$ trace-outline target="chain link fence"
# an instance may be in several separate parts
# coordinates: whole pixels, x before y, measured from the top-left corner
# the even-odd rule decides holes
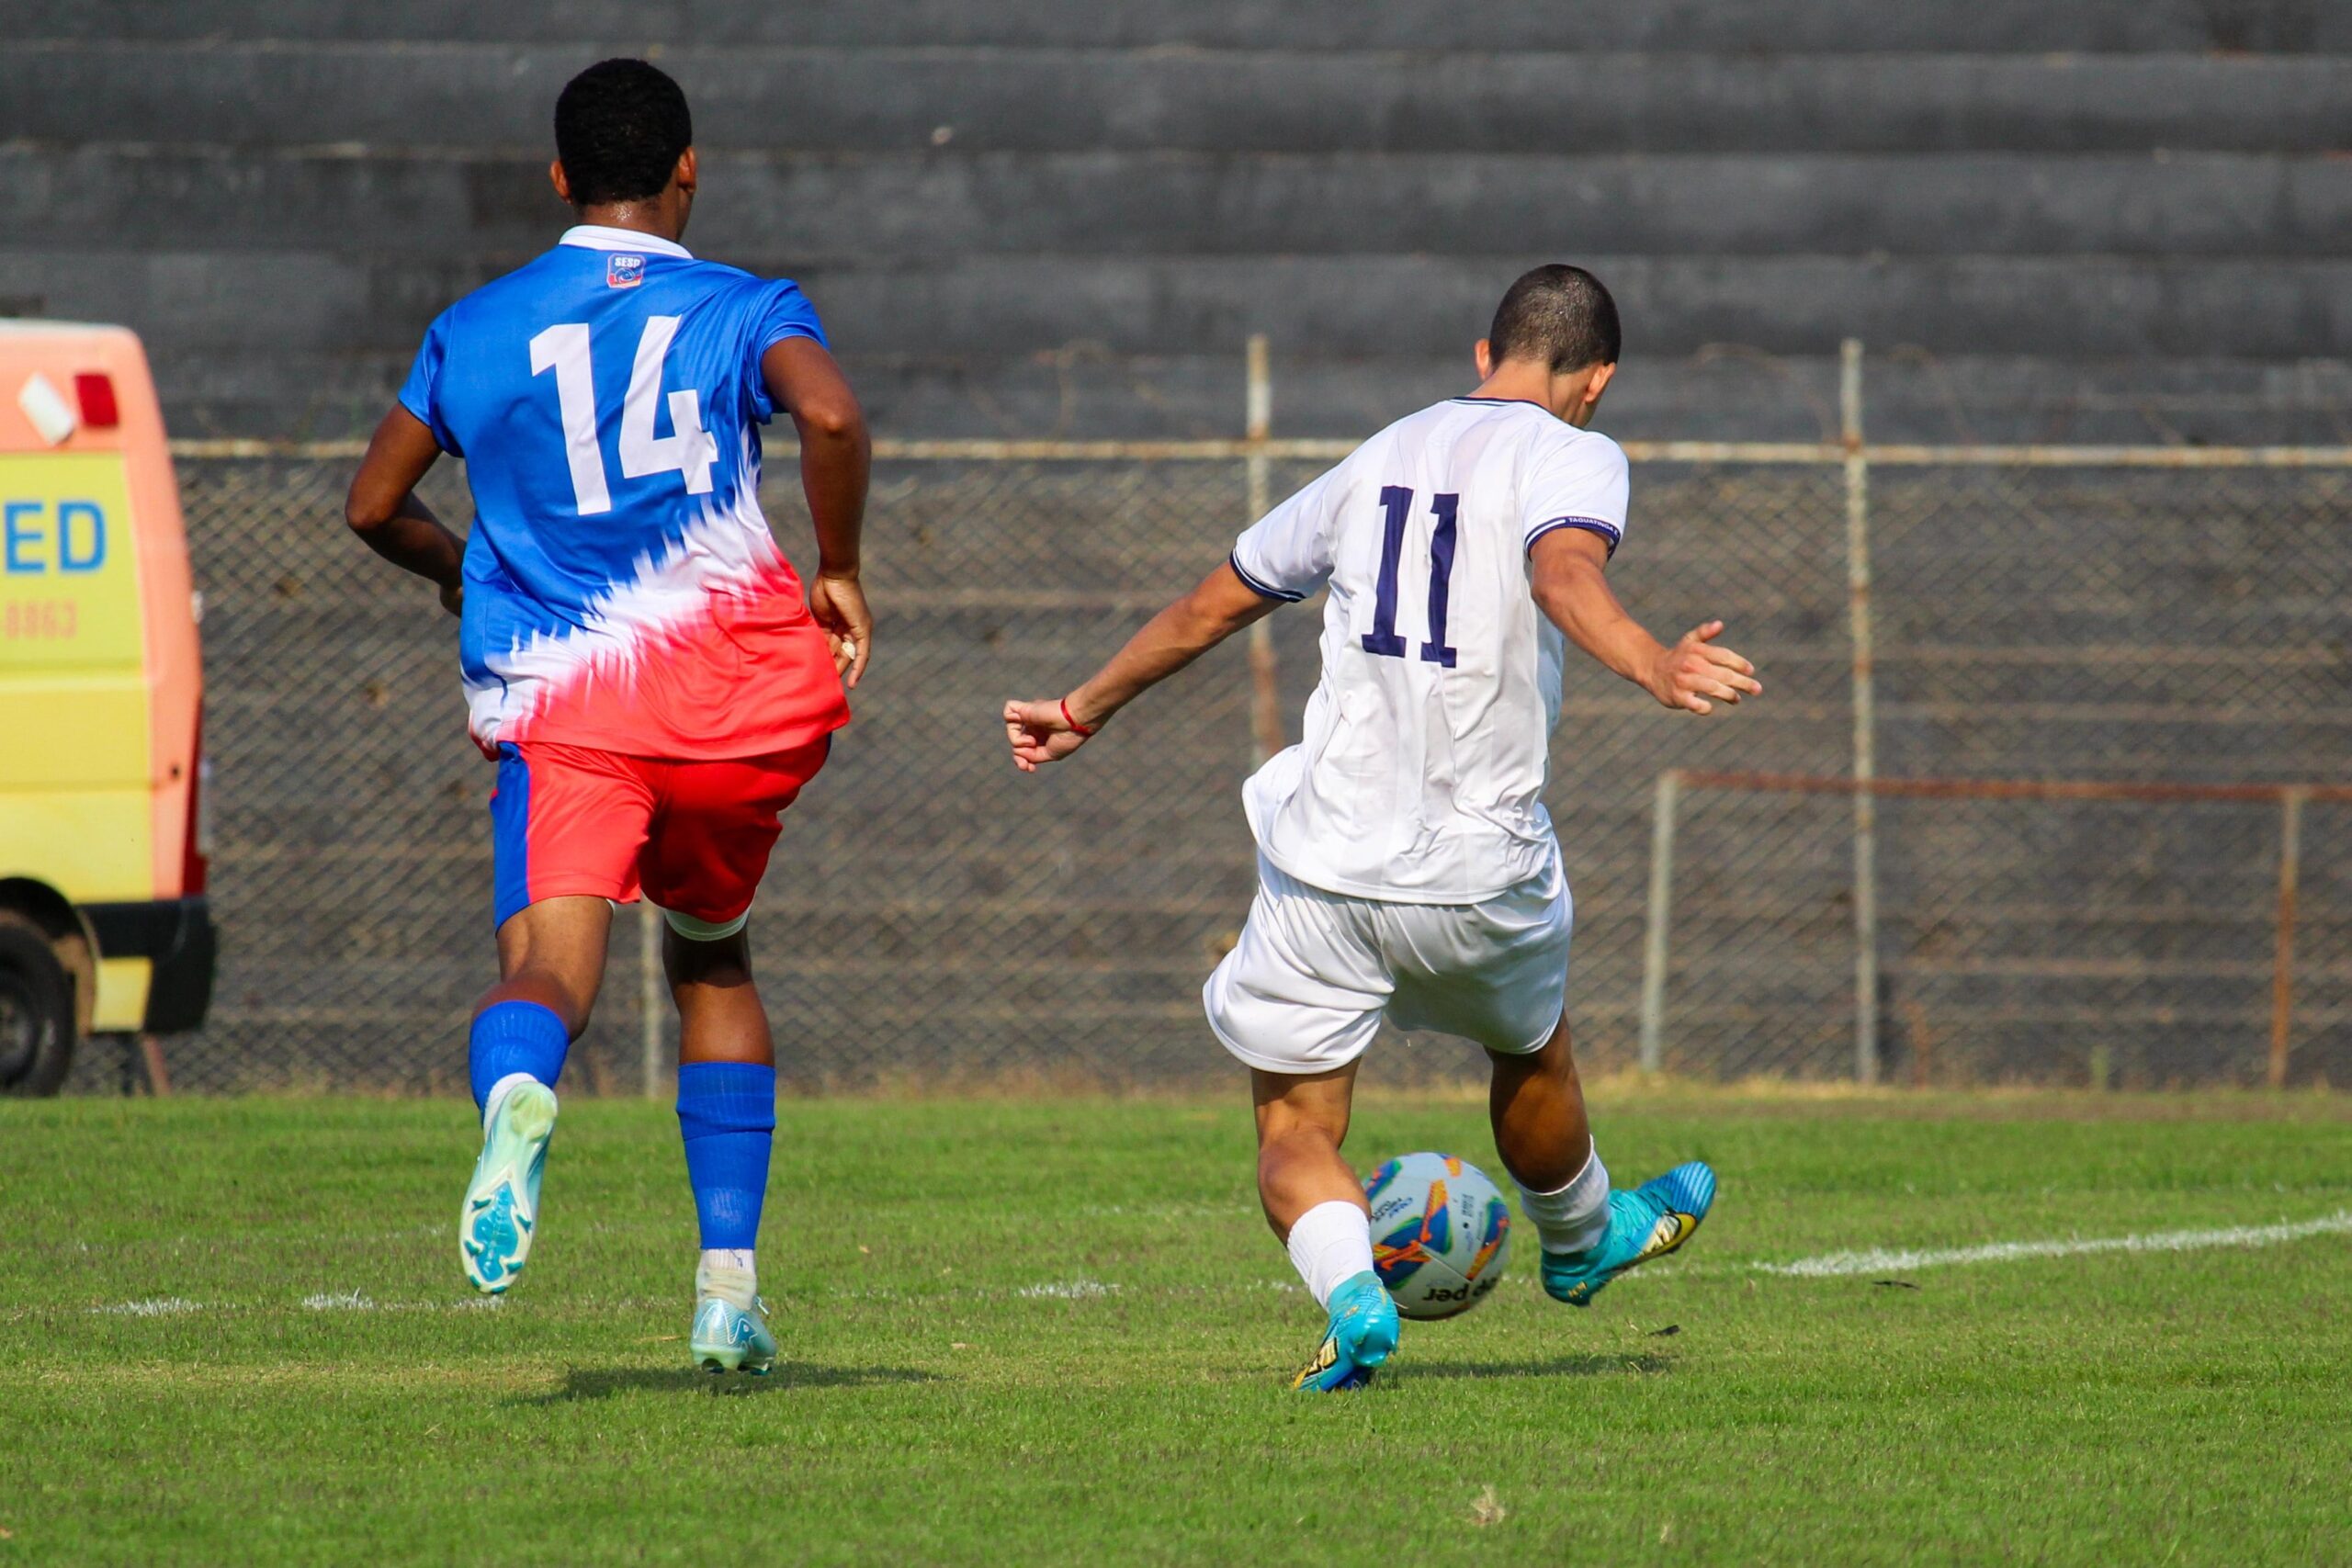
[[[1333,443],[1049,444],[886,442],[876,467],[867,572],[879,624],[874,665],[831,764],[791,812],[752,926],[786,1078],[805,1089],[902,1080],[1125,1086],[1231,1074],[1198,1014],[1198,987],[1246,915],[1255,877],[1238,800],[1257,724],[1294,736],[1316,671],[1316,607],[1273,617],[1270,686],[1239,638],[1134,709],[1074,766],[1023,777],[1004,758],[1001,700],[1066,690],[1160,604],[1217,563],[1249,516],[1252,462],[1277,500],[1345,450]],[[1713,721],[1673,716],[1588,662],[1572,660],[1551,795],[1578,904],[1572,1010],[1589,1071],[1639,1059],[1656,780],[1668,769],[1850,776],[1861,704],[1880,776],[2304,783],[2352,778],[2345,656],[2352,622],[2351,454],[2205,454],[2189,468],[2151,452],[1849,448],[1634,446],[1634,520],[1611,577],[1632,611],[1662,634],[1718,615],[1768,682],[1761,702]],[[1667,966],[1656,982],[1662,1066],[1700,1075],[1850,1076],[1860,1010],[1872,1014],[1883,1073],[1899,1081],[2246,1081],[2262,1076],[2277,939],[2279,813],[2233,803],[1878,800],[1874,1004],[1857,1010],[1856,801],[1848,795],[1711,789],[1681,806]],[[487,764],[464,737],[451,624],[425,591],[368,557],[339,521],[352,456],[335,448],[277,457],[188,444],[178,468],[204,616],[220,972],[209,1028],[169,1047],[180,1087],[458,1091],[469,1001],[492,977]],[[2346,807],[2314,803],[2305,822],[2292,1080],[2352,1077],[2352,863]],[[660,1084],[675,1041],[662,998],[649,1010],[638,915],[622,915],[600,1010],[567,1081],[604,1093]],[[1467,1046],[1427,1040],[1381,1050],[1388,1078],[1472,1071]],[[788,549],[808,537],[789,459],[772,459],[765,502]],[[454,520],[467,516],[461,473],[445,463],[428,494]],[[1859,463],[1870,595],[1850,592]],[[104,1053],[90,1052],[84,1086],[111,1081]]]
[[[1869,660],[1842,672],[1844,722],[1865,690],[1877,777],[1911,789],[1870,802],[1817,785],[1855,777],[1856,745],[1842,735],[1801,765],[1781,748],[1678,749],[1676,767],[1732,773],[1679,795],[1668,850],[1672,894],[1660,951],[1651,954],[1653,1060],[1673,1070],[1888,1077],[1912,1083],[2058,1082],[2132,1085],[2341,1081],[2352,1075],[2344,803],[2327,797],[2352,762],[2346,643],[2352,629],[2351,453],[2202,452],[2176,457],[2038,450],[1954,462],[1920,449],[1867,473]],[[2117,784],[2103,795],[1984,788],[2000,781]],[[2290,851],[2286,797],[2313,784]],[[1814,520],[1815,548],[1849,559],[1827,519]]]

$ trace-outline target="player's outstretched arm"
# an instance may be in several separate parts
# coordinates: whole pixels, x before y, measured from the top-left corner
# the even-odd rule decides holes
[[[1245,584],[1229,562],[1221,564],[1193,591],[1159,612],[1088,681],[1060,699],[1007,702],[1003,715],[1015,765],[1025,773],[1075,752],[1109,718],[1143,692],[1187,666],[1205,651],[1276,608],[1283,601],[1265,597]]]
[[[463,544],[413,491],[441,451],[432,431],[404,406],[395,405],[379,424],[347,494],[345,515],[347,525],[381,557],[438,585],[442,605],[454,615],[461,609]]]
[[[1670,648],[1661,644],[1626,613],[1605,580],[1607,546],[1600,536],[1583,529],[1556,529],[1537,538],[1530,558],[1532,592],[1539,606],[1569,640],[1611,671],[1646,690],[1666,707],[1709,715],[1717,702],[1732,705],[1762,691],[1750,660],[1714,641],[1724,628],[1720,620],[1695,626]]]
[[[775,402],[790,412],[799,437],[801,477],[820,552],[819,567],[807,590],[810,611],[827,635],[836,667],[849,687],[855,688],[870,658],[873,627],[860,581],[863,520],[870,472],[870,438],[861,406],[831,354],[812,338],[796,335],[775,343],[761,358],[762,374]]]

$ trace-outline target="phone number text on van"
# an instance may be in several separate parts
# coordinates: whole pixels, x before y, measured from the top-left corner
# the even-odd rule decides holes
[[[41,600],[12,603],[0,607],[0,641],[62,641],[74,639],[79,632],[78,606],[73,600]]]

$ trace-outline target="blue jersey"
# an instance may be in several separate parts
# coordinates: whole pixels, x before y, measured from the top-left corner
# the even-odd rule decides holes
[[[759,508],[760,427],[776,412],[759,364],[768,347],[793,335],[825,341],[815,311],[795,285],[697,259],[675,243],[626,230],[580,225],[546,254],[458,300],[432,323],[400,400],[466,468],[477,513],[465,552],[460,655],[473,737],[484,750],[527,739],[592,746],[638,756],[703,760],[759,755],[802,746],[847,721],[848,710],[822,634]]]

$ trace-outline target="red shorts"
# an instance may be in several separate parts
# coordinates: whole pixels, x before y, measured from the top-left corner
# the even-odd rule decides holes
[[[727,923],[748,910],[780,831],[779,816],[825,762],[830,738],[773,755],[710,761],[639,758],[593,748],[529,741],[500,744],[498,778],[491,803],[494,846],[494,923],[499,926],[531,903],[564,896],[591,896],[628,902],[642,893],[661,908],[712,924]]]

